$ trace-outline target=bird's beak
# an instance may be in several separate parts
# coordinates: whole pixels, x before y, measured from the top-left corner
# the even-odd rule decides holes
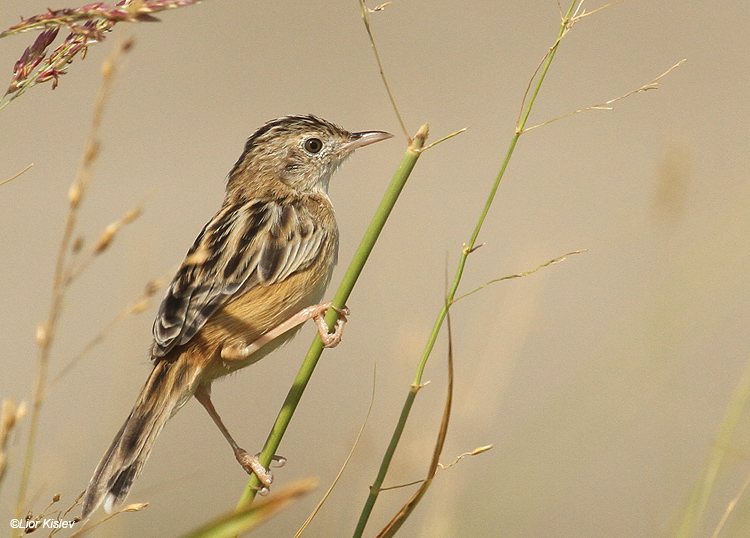
[[[352,133],[350,137],[350,141],[344,144],[343,147],[344,151],[350,152],[362,147],[384,140],[391,138],[395,136],[390,133],[382,131],[365,131],[361,132]]]

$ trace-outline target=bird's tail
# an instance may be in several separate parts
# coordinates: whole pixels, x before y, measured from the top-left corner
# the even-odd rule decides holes
[[[83,503],[82,518],[86,518],[102,503],[108,513],[127,496],[132,484],[139,474],[150,453],[156,438],[170,417],[184,405],[194,392],[200,369],[183,359],[175,361],[161,360],[154,367],[130,414],[101,460],[86,490]]]

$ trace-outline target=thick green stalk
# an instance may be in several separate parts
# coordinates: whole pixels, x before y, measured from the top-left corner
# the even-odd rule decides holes
[[[336,308],[343,308],[395,204],[398,197],[418,159],[428,134],[428,126],[424,125],[420,129],[408,148],[350,264],[332,303]],[[320,336],[316,335],[273,426],[262,452],[259,457],[261,464],[268,468],[277,450],[321,354],[323,349]],[[238,509],[245,507],[252,502],[260,485],[257,477],[253,474],[238,504]],[[331,307],[326,317],[327,324],[332,327],[338,319],[338,312]]]
[[[405,426],[417,393],[421,387],[423,374],[428,359],[433,349],[440,330],[450,307],[453,302],[464,271],[467,259],[476,247],[476,242],[518,141],[523,132],[532,108],[559,45],[569,23],[569,18],[578,0],[574,0],[562,21],[557,39],[548,54],[525,109],[521,117],[504,159],[486,200],[485,204],[468,243],[463,247],[456,272],[445,302],[438,315],[418,365],[415,377],[403,406],[400,417],[380,466],[378,473],[369,493],[352,538],[361,538],[370,515],[381,490],[384,480]]]

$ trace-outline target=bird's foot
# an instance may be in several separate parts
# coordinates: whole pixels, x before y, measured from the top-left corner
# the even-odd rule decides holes
[[[331,302],[312,306],[310,308],[315,310],[312,317],[316,324],[324,347],[334,348],[340,343],[343,334],[343,330],[350,312],[349,308],[345,306],[342,309],[332,306]],[[327,312],[331,307],[339,313],[339,317],[335,324],[333,332],[329,332],[329,328],[324,318]]]
[[[273,481],[273,475],[270,470],[264,467],[259,460],[259,454],[251,455],[243,449],[239,448],[235,451],[235,457],[245,471],[250,475],[256,474],[261,484],[257,489],[260,495],[266,495],[270,492],[270,487]],[[281,467],[288,461],[282,456],[274,455],[272,461],[277,463],[276,467]]]

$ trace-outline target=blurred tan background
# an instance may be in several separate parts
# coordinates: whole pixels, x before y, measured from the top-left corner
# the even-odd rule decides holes
[[[630,0],[583,20],[563,42],[529,124],[614,98],[647,83],[684,57],[689,61],[664,79],[659,90],[634,95],[608,111],[587,112],[523,135],[479,241],[487,243],[471,257],[461,290],[468,291],[492,278],[523,271],[573,249],[589,251],[523,279],[493,285],[453,309],[456,371],[455,406],[443,461],[487,443],[496,448],[440,474],[424,501],[402,531],[403,536],[551,537],[555,538],[669,536],[714,443],[717,428],[750,355],[748,328],[750,309],[748,84],[750,3]],[[92,243],[106,225],[143,201],[145,215],[127,228],[71,289],[52,356],[52,377],[153,279],[170,276],[194,238],[221,203],[224,179],[250,133],[266,120],[290,113],[315,113],[353,130],[400,130],[381,84],[356,0],[316,2],[247,2],[215,1],[160,14],[161,23],[117,27],[137,42],[123,67],[102,125],[103,148],[80,218],[80,232]],[[467,241],[511,137],[523,91],[538,62],[556,36],[559,20],[557,2],[397,1],[371,19],[387,74],[410,131],[427,120],[434,140],[466,125],[468,132],[427,152],[420,160],[349,303],[352,314],[342,346],[325,353],[280,450],[290,463],[276,473],[278,486],[314,474],[326,488],[341,465],[367,412],[375,368],[375,405],[364,436],[344,477],[309,532],[310,536],[350,536],[399,412],[463,242]],[[0,113],[0,180],[35,162],[32,171],[0,188],[1,396],[29,400],[36,364],[35,326],[48,312],[53,266],[67,209],[66,198],[89,126],[101,61],[117,40],[113,36],[73,64],[54,93],[48,85],[34,88]],[[84,489],[101,455],[122,423],[149,371],[147,351],[158,299],[145,313],[123,321],[64,378],[50,386],[41,422],[28,506],[38,512],[58,492],[67,504]],[[247,480],[201,406],[191,401],[168,425],[127,501],[152,503],[144,512],[120,516],[93,533],[97,536],[176,536],[235,504]],[[259,451],[314,332],[307,326],[294,342],[267,359],[214,387],[215,403],[242,446]],[[405,149],[403,136],[360,152],[334,177],[330,191],[343,233],[336,285]],[[425,475],[445,393],[445,334],[425,373],[431,383],[420,394],[386,485],[410,482]],[[750,471],[750,437],[746,418],[731,444],[698,536],[709,536]],[[8,533],[28,423],[14,442],[10,473],[0,491],[0,534]],[[4,0],[0,6],[0,27],[50,8],[78,6],[61,0]],[[320,489],[269,523],[261,533],[290,537],[320,497]],[[10,78],[13,64],[35,36],[27,34],[0,40],[0,85]],[[372,536],[410,494],[411,488],[382,494],[367,534]],[[723,532],[725,537],[750,535],[750,495],[744,495]]]

